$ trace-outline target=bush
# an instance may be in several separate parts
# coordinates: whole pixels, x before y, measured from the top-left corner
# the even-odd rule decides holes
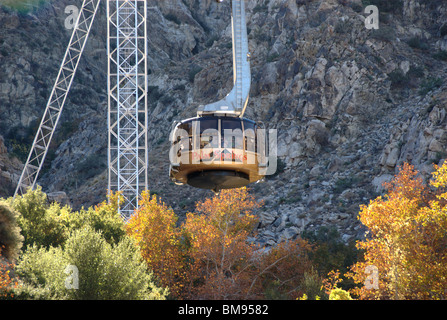
[[[9,263],[2,258],[2,251],[1,253],[2,248],[0,246],[0,300],[13,298],[14,296],[13,290],[17,287],[17,283],[11,276],[11,272],[10,272],[13,267],[13,265]]]
[[[116,245],[112,245],[106,242],[101,233],[88,226],[72,232],[64,248],[39,248],[35,245],[29,248],[22,256],[17,266],[16,271],[27,286],[34,289],[25,292],[29,295],[35,293],[39,296],[56,299],[86,299],[90,300],[103,299],[164,299],[166,291],[156,287],[152,280],[152,274],[147,271],[147,266],[143,261],[138,249],[129,238],[124,238]],[[68,265],[76,266],[78,273],[78,289],[66,289],[66,283],[68,276],[65,271]],[[25,296],[20,294],[20,290],[17,290],[19,298]]]
[[[33,11],[38,7],[43,5],[47,1],[43,0],[19,0],[21,1],[13,0],[4,0],[1,5],[8,9],[14,10],[23,15],[29,13]]]
[[[371,31],[371,37],[378,40],[382,41],[386,41],[391,42],[395,37],[395,32],[394,28],[387,26],[380,26],[380,28],[379,29],[375,29]]]
[[[77,212],[65,212],[61,217],[61,222],[65,225],[68,230],[77,230],[89,225],[96,231],[101,231],[104,238],[109,244],[117,244],[125,236],[124,223],[118,211],[119,207],[119,193],[113,193],[108,196],[108,201],[105,201],[95,207],[91,207],[86,210],[82,209]]]
[[[441,50],[433,54],[433,57],[436,59],[444,61],[447,61],[447,52]]]
[[[272,179],[274,178],[285,171],[287,165],[286,164],[282,159],[278,157],[277,160],[277,167],[275,173],[271,175],[266,176],[266,179]]]
[[[82,161],[77,163],[75,167],[75,171],[77,171],[78,179],[82,181],[85,181],[98,175],[104,171],[107,167],[106,162],[105,155],[99,154],[92,154],[88,156]]]
[[[57,246],[63,243],[67,236],[67,230],[60,220],[60,216],[70,210],[68,207],[61,207],[58,203],[48,204],[46,193],[43,193],[39,185],[35,190],[29,190],[26,194],[21,197],[11,198],[7,200],[8,204],[19,213],[17,221],[24,237],[24,246],[25,248],[34,244],[38,246],[42,246],[46,247],[53,246]]]
[[[442,78],[431,78],[429,79],[428,79],[423,82],[422,83],[420,88],[419,93],[421,96],[424,96],[429,92],[437,88],[442,87],[440,86],[444,83],[443,82]]]
[[[344,290],[339,288],[336,288],[332,290],[329,296],[329,300],[353,300],[350,295],[350,293]]]
[[[344,21],[340,21],[335,25],[335,29],[333,30],[337,33],[342,34],[350,33],[353,27],[352,23],[348,20]]]
[[[170,21],[174,22],[175,24],[180,25],[181,23],[181,22],[177,16],[172,13],[169,13],[165,15],[165,18]]]
[[[3,201],[0,201],[0,251],[2,251],[3,256],[10,260],[15,260],[18,256],[23,243],[24,239],[20,232],[20,228],[17,223],[18,213],[15,211],[7,204]]]
[[[11,198],[6,201],[15,210],[19,213],[17,218],[18,224],[24,237],[24,248],[34,245],[38,247],[43,246],[47,248],[51,246],[56,247],[64,244],[70,232],[88,226],[92,227],[95,231],[101,231],[105,240],[111,244],[115,244],[119,242],[125,234],[124,227],[124,223],[118,211],[119,205],[119,197],[118,193],[109,195],[109,200],[102,203],[94,207],[74,212],[67,206],[63,207],[58,203],[48,203],[46,194],[42,192],[39,186],[34,190],[29,190],[26,194],[21,197]]]
[[[429,49],[429,46],[427,42],[426,42],[422,39],[418,37],[411,37],[407,42],[408,45],[413,48],[416,49],[424,50],[424,51]]]
[[[402,9],[403,8],[403,4],[402,0],[391,0],[393,1],[385,0],[363,0],[362,3],[364,7],[368,6],[369,5],[374,5],[378,7],[380,11],[391,13],[391,12],[395,13]]]
[[[17,125],[9,128],[5,136],[5,143],[8,148],[9,152],[23,162],[26,162],[35,135],[38,129],[39,123],[39,119],[33,119],[29,125],[25,127],[21,125]]]
[[[391,81],[391,86],[394,87],[398,87],[402,86],[407,83],[408,80],[400,69],[396,69],[389,73],[388,76]]]
[[[6,200],[19,213],[17,220],[25,239],[25,250],[15,269],[21,280],[21,285],[13,290],[17,299],[163,299],[167,292],[155,286],[146,264],[142,259],[139,248],[125,234],[123,221],[118,212],[119,204],[119,194],[110,194],[109,200],[87,210],[72,212],[70,207],[61,207],[58,203],[48,204],[46,196],[39,187],[35,190],[29,190],[24,196]],[[65,268],[70,265],[76,266],[79,273],[79,289],[68,290],[65,285],[68,276]],[[0,206],[2,210],[6,207]]]
[[[319,300],[323,297],[326,301],[327,297],[322,289],[322,279],[319,275],[317,271],[312,268],[309,272],[304,272],[304,276],[302,281],[301,283],[302,291],[306,292],[305,293],[305,296],[311,299]]]
[[[334,189],[334,192],[338,194],[342,193],[345,190],[351,188],[359,182],[359,178],[354,176],[349,176],[345,178],[341,178],[336,181]]]
[[[347,271],[349,266],[356,262],[358,257],[359,252],[355,247],[355,243],[345,244],[343,241],[339,233],[335,227],[329,227],[323,226],[314,231],[304,231],[302,236],[316,247],[310,255],[311,259],[319,274],[327,274],[332,270],[338,270]]]
[[[147,95],[148,103],[151,109],[155,109],[155,108],[157,105],[158,101],[163,95],[164,94],[160,91],[158,86],[148,86]]]
[[[440,28],[439,30],[440,34],[441,37],[445,37],[443,36],[447,35],[447,24],[444,23]]]
[[[193,83],[196,75],[201,71],[202,71],[203,68],[197,65],[195,65],[189,70],[188,75],[188,77],[190,82]]]

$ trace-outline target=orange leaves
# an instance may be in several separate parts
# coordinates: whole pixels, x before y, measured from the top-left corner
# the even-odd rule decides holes
[[[196,204],[196,210],[199,214],[188,213],[187,218],[183,227],[190,240],[190,255],[193,261],[197,279],[203,283],[196,291],[201,298],[217,299],[243,297],[245,284],[253,252],[252,246],[246,242],[248,236],[257,221],[256,217],[251,214],[252,210],[260,206],[248,192],[245,188],[220,191],[219,195]]]
[[[255,223],[257,222],[255,217],[251,213],[254,209],[259,208],[262,204],[255,201],[254,197],[248,193],[246,188],[240,188],[238,189],[222,190],[219,194],[212,198],[196,204],[196,211],[209,216],[209,218],[216,227],[221,229],[229,227],[231,225],[232,232],[237,232],[241,230],[246,230],[251,231]]]
[[[155,195],[151,197],[149,191],[142,192],[140,207],[130,219],[126,226],[126,231],[131,237],[135,239],[141,250],[142,255],[149,267],[159,279],[164,286],[168,286],[173,294],[179,294],[181,289],[178,284],[178,278],[183,276],[182,272],[183,262],[182,258],[183,256],[180,240],[181,236],[180,232],[176,227],[177,217],[171,208],[160,202]]]
[[[18,286],[18,285],[17,281],[12,278],[9,272],[13,269],[13,265],[7,262],[7,260],[2,257],[2,246],[0,246],[0,299],[4,299],[6,298],[13,297],[13,293],[10,291],[14,288]]]
[[[427,191],[422,179],[422,178],[417,176],[417,172],[411,164],[404,163],[399,172],[397,176],[389,183],[385,183],[385,186],[388,190],[388,197],[398,196],[403,197],[409,199],[417,199],[422,200],[425,192]]]
[[[307,258],[307,253],[310,248],[306,241],[298,239],[294,242],[284,243],[266,253],[247,241],[248,237],[253,231],[258,220],[252,211],[261,206],[245,188],[222,191],[213,198],[197,203],[195,213],[187,213],[185,221],[182,225],[177,225],[177,218],[173,211],[147,192],[142,195],[141,206],[127,224],[127,233],[136,240],[148,265],[164,286],[168,286],[174,298],[183,299],[235,299],[262,298],[266,290],[265,286],[277,281],[279,290],[296,294],[296,288],[309,264]]]
[[[252,213],[254,209],[259,208],[262,204],[255,201],[245,188],[223,191],[218,195],[197,204],[196,210],[199,214],[188,214],[183,228],[190,239],[191,249],[189,254],[194,262],[195,280],[194,297],[209,299],[248,299],[263,298],[267,288],[275,287],[277,291],[286,296],[294,298],[297,294],[297,289],[302,280],[305,271],[310,270],[310,262],[307,255],[311,249],[307,242],[299,238],[294,241],[282,243],[266,252],[254,245],[247,242],[248,235],[253,232],[255,226],[258,221],[256,216]]]
[[[305,273],[313,269],[308,255],[312,249],[310,244],[306,241],[300,238],[298,238],[293,241],[284,242],[280,243],[276,246],[271,248],[269,253],[262,256],[260,262],[259,274],[263,283],[274,283],[278,292],[289,298],[296,299],[306,292],[300,292],[299,289],[302,285]],[[257,291],[261,291],[260,287]]]
[[[367,275],[364,270],[368,266],[376,266],[379,271],[379,290],[369,290],[362,285],[355,293],[364,299],[431,299],[446,298],[447,276],[447,209],[443,191],[447,181],[447,162],[441,167],[437,167],[433,175],[434,180],[430,184],[434,189],[425,184],[411,165],[404,164],[399,173],[388,185],[388,194],[371,201],[368,206],[362,206],[359,215],[359,219],[370,231],[367,238],[363,241],[358,242],[357,248],[365,250],[364,261],[356,263],[352,268],[352,278],[361,286]]]

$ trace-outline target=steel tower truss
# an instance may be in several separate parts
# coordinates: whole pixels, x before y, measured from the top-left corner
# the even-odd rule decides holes
[[[108,32],[107,40],[108,60],[108,184],[109,190],[120,191],[124,202],[119,210],[124,219],[128,219],[138,206],[140,192],[148,187],[148,143],[147,82],[147,2],[143,0],[126,1],[122,0],[107,0]]]
[[[145,0],[107,0],[107,10],[108,94],[108,190],[121,192],[123,202],[119,211],[123,218],[127,220],[138,206],[140,192],[148,187],[148,147],[147,126],[148,122],[147,107],[147,5]],[[74,77],[101,0],[84,0],[77,19],[73,32],[34,141],[20,178],[15,194],[25,194],[28,188],[34,189],[38,175],[41,170]]]
[[[25,194],[28,188],[34,189],[37,178],[42,168],[50,143],[59,120],[62,111],[82,54],[97,11],[100,0],[84,0],[81,8],[71,37],[67,48],[56,80],[52,90],[43,116],[28,157],[24,167],[14,196]]]

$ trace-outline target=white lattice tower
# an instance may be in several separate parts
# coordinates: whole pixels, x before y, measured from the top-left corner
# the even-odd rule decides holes
[[[148,187],[148,133],[147,126],[148,122],[147,105],[147,19],[146,21],[147,7],[146,1],[142,0],[127,1],[123,0],[107,0],[108,32],[107,40],[108,58],[108,189],[115,192],[120,191],[123,201],[119,212],[127,220],[138,206],[140,192]]]
[[[53,87],[43,116],[28,157],[26,161],[14,195],[22,195],[26,192],[28,188],[34,189],[39,174],[41,170],[54,133],[64,107],[67,95],[70,89],[81,57],[97,11],[99,6],[100,0],[84,0],[81,8],[68,45],[57,77]]]

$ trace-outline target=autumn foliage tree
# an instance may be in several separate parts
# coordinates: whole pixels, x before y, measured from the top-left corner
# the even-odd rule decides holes
[[[359,215],[359,219],[369,230],[366,240],[358,242],[357,247],[364,250],[364,260],[355,264],[350,275],[359,286],[352,292],[362,299],[447,299],[447,194],[445,190],[447,186],[447,162],[441,167],[437,167],[429,184],[425,183],[412,165],[404,164],[395,178],[385,186],[389,189],[387,194],[370,201],[369,205],[362,206]],[[365,285],[366,281],[370,281],[371,274],[365,271],[368,266],[375,266],[378,270],[378,290]]]
[[[244,188],[239,189],[223,190],[212,198],[197,203],[195,213],[187,213],[185,221],[179,226],[173,211],[148,192],[143,193],[141,207],[128,222],[127,231],[138,243],[149,266],[158,277],[162,285],[169,287],[172,297],[183,299],[244,299],[265,298],[265,291],[273,285],[282,297],[296,297],[305,271],[311,267],[307,257],[310,247],[306,241],[299,239],[282,244],[274,248],[267,250],[247,241],[259,220],[253,212],[262,205]]]
[[[249,284],[253,267],[253,259],[254,251],[252,246],[247,242],[247,238],[257,222],[257,218],[251,212],[260,206],[245,188],[230,190],[224,190],[213,198],[196,204],[196,214],[188,213],[184,226],[185,234],[190,244],[190,255],[194,263],[194,282],[200,284],[197,288],[197,293],[201,298],[216,299],[240,298],[248,295]]]
[[[182,248],[181,230],[176,227],[177,217],[172,209],[158,199],[156,195],[151,195],[149,191],[144,191],[142,194],[139,208],[130,219],[126,226],[126,230],[129,235],[134,238],[141,251],[143,257],[162,285],[169,288],[171,294],[175,296],[181,296],[186,281],[187,283],[185,270],[187,270],[184,247]]]

